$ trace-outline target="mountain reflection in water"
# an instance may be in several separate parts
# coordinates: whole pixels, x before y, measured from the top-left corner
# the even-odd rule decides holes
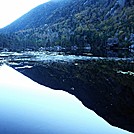
[[[92,134],[129,134],[130,132],[125,131],[115,127],[110,126],[108,123],[98,116],[92,111],[84,107],[81,102],[77,100],[74,96],[67,93],[63,91],[56,91],[38,84],[33,81],[20,73],[9,67],[5,65],[0,67],[0,133],[3,134],[75,134],[87,134],[91,133]]]
[[[31,65],[38,63],[37,62],[45,63],[52,62],[71,62],[75,60],[100,60],[104,59],[109,60],[117,60],[115,61],[121,60],[126,61],[126,60],[130,61],[134,60],[134,58],[132,57],[126,58],[110,57],[98,57],[94,56],[90,53],[87,54],[90,54],[86,56],[76,55],[65,55],[65,53],[61,52],[50,52],[46,51],[42,52],[34,51],[28,51],[19,53],[15,52],[1,52],[0,55],[0,64],[1,64],[5,63],[14,67],[20,67],[20,68],[28,65],[28,68],[30,64]]]

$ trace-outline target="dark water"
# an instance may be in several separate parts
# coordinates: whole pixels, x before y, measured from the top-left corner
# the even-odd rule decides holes
[[[103,57],[110,57],[123,58],[127,58],[134,57],[134,51],[132,48],[131,50],[127,49],[112,49],[114,50],[110,49],[102,49],[104,50],[98,49],[100,50],[94,50],[90,52],[93,53],[94,56]]]
[[[63,91],[56,91],[46,87],[38,84],[11,68],[5,65],[0,68],[0,133],[3,134],[75,134],[90,134],[88,133],[95,134],[107,134],[105,133],[112,134],[129,134],[131,133],[110,125],[92,111],[83,106],[81,102],[73,96]]]
[[[106,49],[102,48],[103,49],[99,48],[101,49],[83,49],[69,50],[71,49],[63,51],[65,54],[76,55],[90,56],[99,57],[110,57],[123,58],[127,58],[134,57],[134,49],[108,49],[104,48]]]
[[[2,65],[4,63],[12,67],[30,78],[35,81],[45,86],[49,87],[53,89],[62,90],[66,91],[74,95],[87,107],[95,111],[98,115],[102,117],[111,124],[130,131],[134,132],[134,99],[134,58],[132,57],[127,58],[107,57],[82,56],[70,55],[65,55],[65,53],[57,52],[27,52],[19,53],[9,52],[5,53],[3,52],[0,56],[0,61]]]
[[[73,62],[75,60],[81,60],[85,61],[90,60],[112,60],[119,61],[117,60],[129,61],[133,61],[134,59],[134,57],[133,56],[129,57],[130,56],[123,57],[113,56],[109,57],[109,56],[107,57],[104,52],[100,51],[102,52],[102,56],[100,56],[101,54],[94,56],[90,53],[89,52],[85,53],[87,55],[72,55],[66,54],[63,52],[50,52],[46,51],[44,52],[33,51],[29,51],[27,52],[23,52],[19,53],[15,52],[1,52],[0,55],[0,64],[6,63],[13,66],[22,66],[27,65],[29,66],[30,64],[34,65],[34,63],[43,62],[41,63],[48,62]],[[108,51],[107,52],[108,54]]]

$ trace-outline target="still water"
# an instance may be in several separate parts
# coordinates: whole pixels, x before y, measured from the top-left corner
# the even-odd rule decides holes
[[[75,60],[100,60],[104,59],[109,60],[117,60],[115,61],[121,60],[134,61],[134,58],[132,57],[127,58],[125,57],[126,58],[110,57],[97,57],[92,55],[88,56],[74,55],[66,55],[65,53],[61,52],[50,52],[46,51],[42,52],[34,51],[28,51],[19,53],[15,52],[1,52],[0,55],[0,64],[6,63],[7,64],[16,68],[16,69],[21,68],[29,68],[33,66],[33,65],[38,63],[39,62],[43,63],[56,62],[73,62]]]
[[[74,96],[67,93],[63,91],[54,90],[38,84],[20,73],[10,67],[6,65],[2,65],[0,68],[0,134],[130,134],[130,132],[114,127],[110,125],[100,117],[92,111],[83,106],[81,102]]]

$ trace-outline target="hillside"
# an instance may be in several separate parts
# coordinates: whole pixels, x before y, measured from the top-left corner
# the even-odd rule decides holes
[[[134,1],[132,0],[95,0],[74,0],[62,1],[64,0],[58,1],[53,0],[35,8],[8,26],[0,30],[2,34],[3,33],[9,34],[11,36],[16,39],[19,44],[20,49],[24,49],[28,48],[33,49],[37,49],[41,47],[49,49],[64,49],[69,50],[81,48],[81,49],[86,48],[92,48],[93,51],[115,48],[126,48],[126,49],[134,47]],[[16,42],[13,43],[16,44]]]
[[[13,36],[5,34],[0,34],[0,51],[8,51],[15,50],[20,48],[20,42]]]
[[[53,21],[54,24],[56,20],[53,19],[53,20],[49,21],[47,18],[53,14],[53,10],[54,11],[60,7],[66,2],[62,1],[64,2],[54,2],[53,0],[44,4],[42,4],[33,9],[32,10],[21,17],[6,27],[0,30],[5,33],[11,33],[16,32],[21,30],[25,30],[31,28],[29,29],[34,28],[35,28],[45,25],[47,23],[51,23],[51,21]],[[55,19],[59,19],[58,17]]]

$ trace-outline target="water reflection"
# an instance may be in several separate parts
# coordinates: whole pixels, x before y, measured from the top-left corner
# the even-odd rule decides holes
[[[63,91],[56,91],[46,87],[40,85],[34,82],[13,69],[5,65],[0,68],[0,133],[3,134],[90,134],[88,133],[95,134],[127,134],[131,133],[111,126],[101,118],[92,111],[84,107],[80,101],[79,101],[73,96]]]
[[[100,49],[96,49],[98,50],[94,50],[90,52],[93,53],[94,56],[103,57],[110,57],[123,58],[127,58],[134,57],[134,50],[132,49],[102,49],[104,50]]]
[[[73,62],[75,60],[98,60],[102,59],[113,60],[133,60],[133,56],[129,58],[125,57],[126,58],[118,58],[118,57],[115,53],[114,57],[113,55],[110,57],[103,57],[105,55],[105,51],[103,54],[102,52],[102,57],[97,57],[99,56],[98,55],[94,56],[90,53],[85,53],[88,55],[65,55],[65,53],[61,52],[50,52],[46,51],[42,52],[34,51],[27,51],[25,52],[18,53],[16,52],[1,52],[0,55],[0,64],[6,63],[7,64],[15,67],[18,68],[20,67],[21,68],[25,66],[26,67],[32,66],[37,63],[40,62],[46,63],[51,62]],[[109,54],[111,53],[110,51]]]

